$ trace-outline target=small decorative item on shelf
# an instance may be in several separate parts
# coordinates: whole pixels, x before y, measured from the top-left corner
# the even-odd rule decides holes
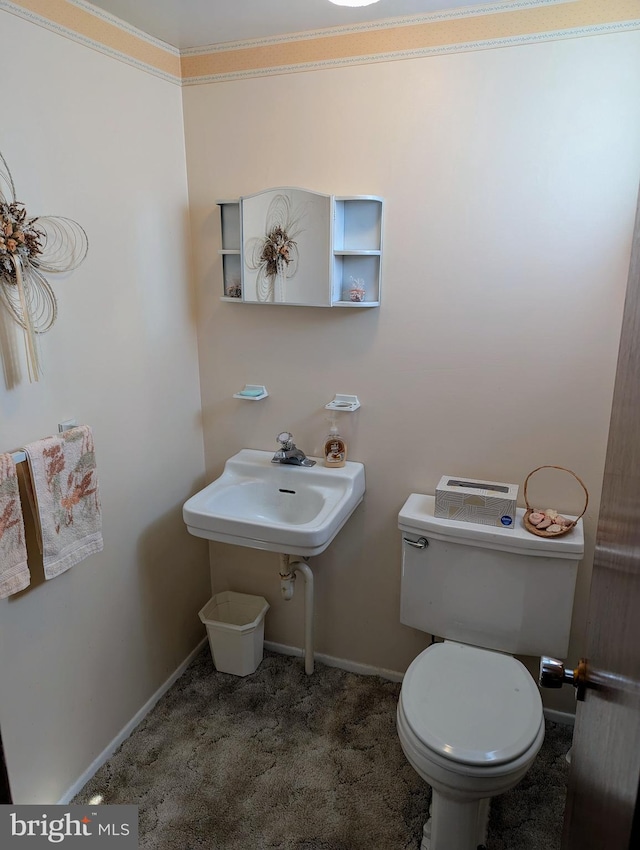
[[[225,283],[226,294],[228,297],[235,298],[242,298],[242,290],[240,281],[236,279],[233,279]]]
[[[350,276],[349,300],[353,302],[363,302],[365,298],[365,288],[364,279]]]
[[[549,465],[536,468],[526,478],[524,484],[524,496],[526,507],[524,518],[524,524],[526,529],[533,534],[542,537],[558,537],[572,530],[578,521],[585,513],[588,507],[589,495],[585,485],[575,473],[568,469],[558,466]],[[584,490],[585,498],[584,508],[579,516],[571,520],[562,516],[554,509],[549,508],[544,510],[530,507],[527,495],[527,485],[532,475],[542,469],[557,469],[567,472],[575,478]]]

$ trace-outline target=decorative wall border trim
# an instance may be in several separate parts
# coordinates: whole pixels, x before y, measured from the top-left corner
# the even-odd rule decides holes
[[[338,26],[326,29],[311,30],[267,37],[228,42],[200,47],[181,49],[181,56],[197,56],[267,46],[285,44],[293,42],[345,35],[350,35],[439,22],[443,22],[535,8],[540,7],[580,2],[580,0],[511,0],[511,2],[475,4],[463,8],[391,18],[359,24]],[[82,2],[82,0],[72,0],[72,2]]]
[[[459,9],[387,19],[367,23],[180,50],[139,30],[84,0],[0,0],[1,9],[171,83],[185,86],[449,54],[507,47],[640,29],[640,20],[637,16],[639,0],[512,0],[477,3]]]
[[[378,63],[492,49],[609,34],[640,29],[640,19],[602,25],[496,39],[492,39],[427,47],[412,50],[357,56],[292,65],[285,65],[199,76],[183,76],[182,86],[187,86],[229,81],[350,66]]]
[[[15,0],[0,0],[0,11],[5,11],[120,61],[172,83],[181,85],[180,50],[160,41],[81,0]],[[55,17],[54,12],[66,7],[76,7],[86,20],[96,22],[96,36],[85,34],[75,21],[63,22]]]

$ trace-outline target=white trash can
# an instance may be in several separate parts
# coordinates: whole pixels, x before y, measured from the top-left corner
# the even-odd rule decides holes
[[[263,597],[229,591],[225,591],[214,596],[199,612],[199,617],[207,629],[208,637],[214,663],[218,671],[244,677],[256,671],[263,658],[264,626],[264,618],[270,606]]]

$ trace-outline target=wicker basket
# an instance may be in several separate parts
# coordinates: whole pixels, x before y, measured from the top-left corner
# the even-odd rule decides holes
[[[524,498],[526,506],[526,511],[524,515],[524,524],[526,529],[531,533],[537,536],[552,538],[561,536],[572,530],[579,520],[585,513],[587,509],[589,500],[589,494],[582,480],[572,471],[563,467],[548,465],[535,468],[526,478],[524,484]],[[529,522],[529,516],[535,511],[529,504],[527,496],[527,485],[532,475],[540,470],[547,468],[558,469],[567,472],[575,478],[584,490],[585,498],[584,508],[580,515],[557,532],[550,532],[545,529],[540,530],[536,526]]]

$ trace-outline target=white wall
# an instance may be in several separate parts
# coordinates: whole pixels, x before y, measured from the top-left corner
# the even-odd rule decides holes
[[[399,623],[400,553],[397,512],[410,492],[432,493],[442,473],[522,483],[528,472],[542,464],[568,465],[585,480],[592,496],[586,520],[588,550],[577,588],[571,658],[581,651],[592,553],[639,174],[640,33],[632,33],[190,87],[184,90],[187,159],[199,296],[199,347],[208,478],[219,475],[224,459],[243,447],[275,449],[275,434],[286,428],[309,454],[318,454],[327,428],[322,406],[337,392],[357,393],[363,405],[358,414],[341,416],[352,459],[366,464],[367,490],[364,503],[326,553],[311,561],[317,580],[317,649],[323,653],[401,671],[429,638]],[[217,198],[231,198],[280,184],[339,194],[374,194],[386,197],[383,305],[377,310],[350,311],[221,303]],[[302,641],[302,592],[289,604],[279,599],[276,555],[211,544],[213,585],[263,594],[271,603],[265,638],[299,646]],[[580,490],[545,480],[537,499],[568,512],[581,510]],[[246,383],[266,384],[271,396],[255,404],[230,397]],[[548,702],[572,710],[571,693]]]
[[[0,69],[11,96],[5,100],[0,130],[0,145],[29,214],[50,213],[73,217],[85,227],[91,243],[87,260],[76,273],[49,277],[59,301],[59,317],[53,329],[42,338],[43,380],[28,384],[19,338],[11,325],[2,342],[4,380],[0,377],[0,450],[5,451],[57,431],[57,422],[70,417],[93,425],[103,505],[104,550],[46,584],[35,573],[32,587],[18,597],[0,602],[0,721],[15,802],[56,802],[184,659],[204,633],[196,613],[210,594],[206,544],[187,535],[181,519],[181,503],[202,484],[203,456],[193,294],[190,289],[188,262],[188,207],[180,88],[0,11]],[[9,365],[12,349],[23,377],[14,384]]]

